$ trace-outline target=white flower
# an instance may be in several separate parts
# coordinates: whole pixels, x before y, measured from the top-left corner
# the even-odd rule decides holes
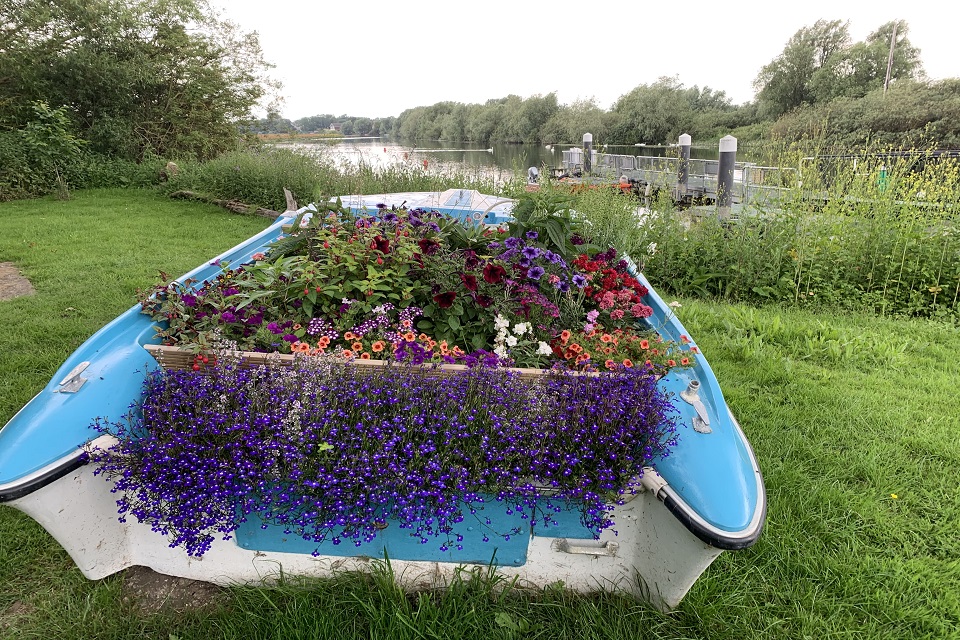
[[[504,329],[509,328],[509,320],[500,314],[498,314],[494,322],[496,329]]]
[[[647,248],[648,253],[652,256],[656,254],[657,248],[657,243],[653,242],[655,243],[650,243]]]
[[[508,354],[506,348],[502,345],[497,347],[493,350],[495,354],[502,358],[507,358]]]
[[[518,336],[522,336],[525,333],[531,329],[528,323],[516,323],[513,329],[513,333]]]
[[[515,347],[517,344],[518,340],[516,336],[511,335],[507,337],[505,341],[507,346],[511,347]]]
[[[677,301],[672,301],[668,306],[674,309],[676,309],[682,307],[681,303]]]
[[[553,353],[552,349],[546,342],[540,341],[538,344],[537,354],[542,355],[550,355]]]

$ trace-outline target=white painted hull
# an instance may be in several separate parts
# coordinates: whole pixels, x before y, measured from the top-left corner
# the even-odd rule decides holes
[[[24,497],[6,503],[30,516],[46,529],[66,550],[87,579],[100,579],[132,566],[145,566],[163,574],[227,585],[268,583],[282,574],[286,576],[330,577],[345,571],[368,571],[371,560],[363,556],[345,557],[257,551],[240,548],[233,540],[217,540],[201,559],[189,557],[182,548],[169,548],[165,538],[131,517],[125,524],[118,521],[114,494],[109,491],[112,485],[94,473],[94,465],[86,465]],[[694,583],[721,551],[696,539],[650,491],[644,491],[613,513],[619,536],[606,530],[599,540],[569,540],[539,536],[530,539],[526,563],[518,567],[496,567],[498,575],[518,579],[520,585],[543,586],[559,583],[580,593],[608,589],[631,592],[665,611],[676,606]],[[479,566],[440,562],[390,560],[396,579],[407,589],[442,586],[462,567]]]

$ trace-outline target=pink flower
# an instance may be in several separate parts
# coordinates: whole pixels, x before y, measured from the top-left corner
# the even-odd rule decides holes
[[[261,252],[257,252],[252,255],[252,259],[256,261],[262,260],[266,257],[265,253]]]
[[[617,309],[613,311],[612,311],[610,315],[612,319],[617,320],[621,319],[624,315],[624,311],[621,309]]]
[[[601,300],[599,304],[600,308],[605,310],[613,307],[615,303],[615,297],[613,293],[608,291],[609,292],[604,293]]]
[[[630,311],[632,316],[638,318],[644,318],[652,316],[653,311],[652,307],[645,305],[642,303],[636,303],[631,307]]]

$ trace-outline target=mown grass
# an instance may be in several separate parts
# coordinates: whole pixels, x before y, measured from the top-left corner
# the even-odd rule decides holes
[[[373,574],[306,583],[291,581],[276,589],[230,588],[224,603],[213,610],[142,615],[123,599],[122,575],[91,582],[83,578],[64,551],[34,522],[13,509],[0,507],[0,633],[3,638],[709,638],[713,639],[774,638],[942,639],[960,637],[960,399],[958,395],[960,336],[952,326],[932,321],[700,302],[686,298],[677,313],[706,353],[758,456],[769,496],[768,524],[757,545],[745,551],[721,554],[674,612],[664,615],[631,598],[609,592],[580,597],[557,588],[522,590],[484,574],[468,575],[448,590],[407,595],[396,588],[382,564]],[[70,202],[46,200],[0,204],[0,261],[15,261],[33,281],[37,295],[0,303],[0,421],[5,421],[48,381],[54,370],[84,338],[131,305],[136,288],[151,284],[158,269],[179,275],[262,228],[266,222],[137,191],[78,192]]]

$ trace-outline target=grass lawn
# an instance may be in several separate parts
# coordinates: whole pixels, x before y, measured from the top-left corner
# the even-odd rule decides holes
[[[765,531],[754,548],[720,555],[674,613],[662,614],[630,598],[610,593],[577,597],[558,588],[524,592],[486,576],[467,577],[447,591],[408,595],[394,587],[387,567],[368,575],[266,589],[234,587],[215,608],[184,613],[139,614],[123,598],[121,575],[88,582],[57,543],[31,519],[0,504],[0,638],[595,638],[796,638],[960,639],[960,333],[955,326],[931,322],[769,308],[761,309],[685,300],[677,313],[710,360],[729,403],[749,436],[765,477],[770,506]],[[147,191],[80,191],[67,203],[49,199],[0,204],[0,262],[15,262],[34,284],[37,294],[0,303],[0,425],[42,388],[63,361],[86,337],[133,304],[136,289],[154,284],[158,270],[177,276],[265,227],[267,220],[230,214],[209,206],[167,200]]]

